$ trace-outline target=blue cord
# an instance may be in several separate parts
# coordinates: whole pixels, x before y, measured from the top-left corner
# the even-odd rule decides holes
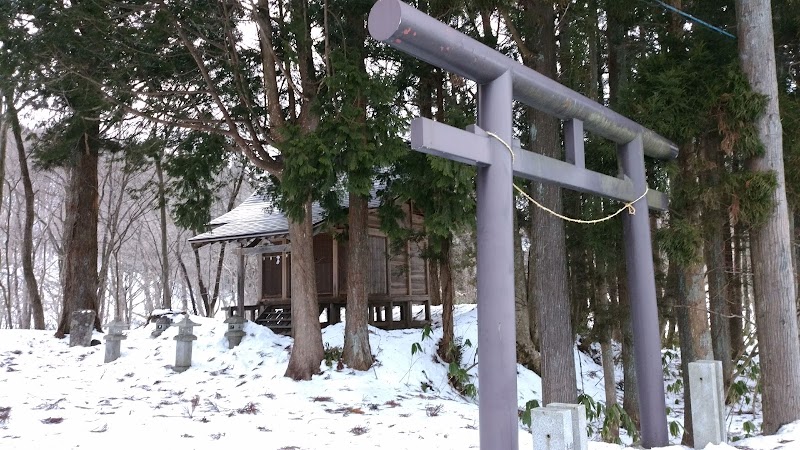
[[[680,15],[685,17],[690,20],[722,34],[733,39],[736,39],[736,36],[704,21],[682,11],[670,5],[666,4],[659,0],[653,0],[661,6]]]

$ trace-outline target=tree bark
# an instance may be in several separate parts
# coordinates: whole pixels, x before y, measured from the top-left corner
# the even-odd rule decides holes
[[[343,361],[350,368],[363,371],[369,369],[374,361],[370,349],[368,322],[368,284],[369,250],[368,221],[368,198],[350,192],[349,197],[348,235],[347,296],[346,319],[344,336]]]
[[[442,359],[448,363],[453,362],[460,363],[460,361],[454,361],[450,349],[453,345],[454,339],[454,318],[453,314],[454,302],[454,296],[451,255],[452,235],[446,238],[442,238],[441,253],[439,262],[440,272],[442,308],[442,338],[439,344],[439,354]]]
[[[8,139],[8,121],[5,112],[4,100],[0,95],[0,211],[2,211],[4,198],[3,195],[5,183],[5,162]],[[7,314],[7,329],[13,328],[11,308],[10,294],[0,279],[0,289],[3,295],[5,310]],[[8,236],[7,234],[5,250],[5,253],[0,255],[0,267],[2,264],[3,255],[8,255]]]
[[[707,271],[712,346],[714,358],[722,362],[725,392],[730,385],[733,369],[728,300],[730,296],[726,266],[725,255],[726,250],[724,229],[728,224],[728,211],[721,207],[713,207],[706,213],[703,221],[706,225],[706,240],[704,248]],[[712,189],[720,189],[720,175],[725,169],[724,164],[723,153],[720,148],[718,139],[710,139],[704,147],[705,157],[708,163],[707,177]]]
[[[634,355],[634,344],[630,298],[628,294],[627,287],[624,281],[626,278],[624,266],[618,266],[617,287],[618,301],[621,317],[622,351],[623,373],[623,390],[624,394],[623,401],[623,408],[638,428],[640,423],[639,406],[639,398]]]
[[[160,218],[161,270],[162,303],[161,307],[167,309],[172,309],[171,292],[171,287],[169,277],[170,273],[169,266],[169,254],[167,240],[167,211],[164,176],[161,160],[161,155],[155,159],[155,165],[158,182],[158,202]]]
[[[728,244],[725,255],[726,259],[726,266],[732,268],[729,277],[732,293],[728,308],[730,316],[729,325],[731,341],[731,349],[734,360],[744,353],[744,345],[743,302],[745,297],[743,294],[743,277],[741,261],[742,259],[741,255],[742,251],[740,241],[742,240],[740,227],[735,225],[733,233],[726,231],[726,235]]]
[[[66,216],[64,226],[64,282],[62,315],[55,336],[61,339],[70,332],[71,312],[86,309],[98,312],[97,297],[98,282],[97,251],[98,212],[99,204],[98,181],[98,160],[99,122],[91,121],[77,146],[74,165],[70,169],[70,178],[66,193]],[[102,331],[100,316],[95,314],[95,329]]]
[[[764,225],[751,231],[751,250],[754,272],[755,311],[759,348],[767,350],[760,352],[763,395],[763,427],[766,434],[775,433],[781,426],[800,419],[800,342],[798,332],[795,285],[792,270],[792,255],[783,161],[782,125],[780,121],[771,9],[770,0],[735,0],[740,63],[754,91],[765,96],[768,100],[765,112],[757,121],[758,135],[765,149],[764,154],[749,161],[749,169],[756,172],[773,172],[779,182],[772,196],[774,209]]]
[[[518,223],[518,212],[514,214],[514,248],[515,270],[515,312],[517,361],[541,376],[541,355],[534,344],[532,336],[534,335],[531,325],[531,316],[529,307],[527,282],[528,278],[524,260],[525,256],[522,247],[522,230]]]
[[[562,220],[531,205],[531,233],[532,239],[529,265],[535,288],[529,295],[538,309],[538,325],[542,363],[542,397],[544,405],[554,402],[575,403],[577,399],[577,387],[574,354],[575,341],[572,330],[570,300],[567,282],[566,246],[564,224]],[[537,42],[538,57],[525,63],[549,78],[556,79],[556,42],[554,26],[555,14],[552,1],[526,2],[526,25],[531,28],[529,42]],[[529,108],[529,122],[535,133],[531,138],[531,148],[546,156],[561,158],[561,146],[558,119]],[[530,193],[537,201],[554,211],[562,212],[562,194],[559,186],[534,182]]]
[[[608,410],[618,404],[616,382],[615,376],[616,372],[613,356],[612,343],[613,321],[610,319],[614,316],[611,310],[611,302],[608,293],[607,277],[603,276],[599,278],[598,289],[599,308],[603,310],[603,315],[604,319],[602,324],[596,324],[602,327],[599,334],[600,341],[606,403],[606,409]],[[609,425],[608,436],[612,442],[616,442],[619,438],[619,423],[614,422]]]
[[[183,274],[185,285],[188,290],[189,297],[191,302],[193,314],[198,315],[197,303],[189,274],[180,252],[176,251],[176,255],[181,273]]]
[[[16,145],[22,182],[24,191],[25,205],[25,220],[23,232],[23,241],[22,258],[23,272],[28,300],[30,304],[33,318],[33,327],[42,331],[45,327],[45,323],[42,300],[39,293],[39,289],[34,270],[33,226],[35,218],[34,203],[34,193],[25,150],[21,127],[11,91],[4,92],[6,103],[6,111],[10,122]]]
[[[316,281],[313,251],[313,233],[311,215],[311,201],[307,200],[305,207],[305,215],[301,221],[289,220],[289,232],[292,249],[291,277],[292,295],[291,299],[292,321],[292,334],[294,338],[294,343],[285,376],[289,377],[295,380],[310,380],[312,376],[320,372],[320,364],[324,356],[319,319],[319,311],[315,279]]]
[[[733,364],[731,348],[731,339],[728,300],[730,294],[727,281],[725,261],[725,246],[723,228],[726,220],[718,214],[714,214],[713,222],[710,232],[709,239],[705,246],[706,262],[708,269],[708,281],[711,329],[711,339],[714,358],[722,362],[725,391],[730,386],[733,369]]]
[[[679,273],[678,322],[680,341],[681,360],[684,388],[684,417],[691,417],[692,408],[688,389],[689,385],[688,363],[700,360],[708,360],[713,359],[706,307],[706,301],[703,264],[699,262],[686,266]],[[684,432],[682,443],[689,446],[693,445],[693,433],[692,420],[684,422]]]

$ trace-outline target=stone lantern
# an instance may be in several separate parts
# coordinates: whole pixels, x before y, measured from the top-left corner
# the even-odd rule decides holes
[[[106,363],[114,361],[119,358],[120,354],[121,341],[127,338],[123,333],[123,331],[128,329],[128,325],[120,320],[115,320],[115,321],[107,325],[108,329],[108,333],[105,337],[106,345],[104,362]]]
[[[177,341],[176,348],[176,362],[174,368],[175,372],[182,372],[186,370],[191,366],[192,346],[192,342],[198,338],[193,333],[193,327],[201,325],[200,324],[192,322],[187,315],[184,319],[176,324],[178,327],[178,333],[173,339]]]
[[[246,333],[242,330],[246,321],[243,317],[236,315],[232,315],[224,321],[228,326],[225,336],[228,340],[229,350],[240,344]]]
[[[171,326],[172,322],[169,316],[165,315],[161,315],[156,321],[156,325],[155,329],[151,332],[151,338],[155,338],[161,335],[165,330]]]

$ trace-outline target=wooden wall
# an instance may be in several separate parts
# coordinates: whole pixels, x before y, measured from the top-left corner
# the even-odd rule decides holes
[[[376,210],[371,210],[368,219],[370,255],[368,286],[369,294],[375,296],[419,296],[428,294],[428,273],[427,262],[421,257],[425,242],[407,242],[397,251],[384,233],[380,231],[380,225]],[[347,292],[347,245],[334,239],[332,235],[327,233],[320,233],[314,236],[314,254],[316,267],[317,289],[319,297],[331,296],[345,297]],[[262,275],[262,299],[287,299],[291,297],[290,269],[291,260],[290,253],[268,253],[261,255]],[[421,230],[423,218],[418,214],[409,214],[409,204],[404,205],[406,226],[411,226],[416,230]]]

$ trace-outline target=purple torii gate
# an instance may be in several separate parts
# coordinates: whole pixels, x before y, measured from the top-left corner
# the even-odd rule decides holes
[[[635,362],[640,400],[642,445],[647,448],[668,445],[665,398],[652,252],[648,208],[667,210],[667,196],[647,188],[643,155],[664,159],[676,158],[678,149],[672,142],[434,19],[398,0],[379,0],[372,9],[369,18],[369,31],[374,38],[427,62],[478,83],[478,125],[465,131],[422,118],[414,119],[411,126],[411,146],[416,150],[477,166],[477,238],[478,342],[480,391],[479,406],[480,448],[485,449],[518,449],[518,432],[514,298],[513,227],[513,176],[545,182],[634,204],[640,214],[624,215],[624,238],[635,345]],[[504,145],[512,142],[512,103],[514,99],[565,121],[566,162]],[[618,178],[586,170],[584,161],[584,127],[589,131],[616,142],[622,173]]]

